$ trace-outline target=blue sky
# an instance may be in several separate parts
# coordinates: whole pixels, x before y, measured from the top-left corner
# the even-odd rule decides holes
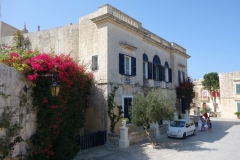
[[[188,61],[188,73],[191,78],[202,78],[206,73],[213,72],[219,72],[217,73],[240,71],[240,67],[239,63],[240,59],[240,0],[155,0],[81,0],[1,0],[1,20],[21,30],[25,22],[30,33],[36,31],[39,24],[42,30],[63,26],[72,23],[77,24],[80,17],[95,11],[101,6],[107,3],[141,22],[143,27],[158,35],[168,41],[176,43],[187,49],[187,53],[192,57]]]

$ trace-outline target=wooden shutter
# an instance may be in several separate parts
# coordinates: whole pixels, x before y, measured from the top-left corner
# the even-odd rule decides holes
[[[151,62],[148,62],[148,79],[152,79],[152,78],[153,68],[152,70],[153,66]]]
[[[119,74],[124,74],[124,54],[119,53]]]
[[[180,86],[181,83],[181,71],[178,71],[178,80]]]
[[[172,82],[172,69],[170,67],[168,70],[169,82]]]
[[[132,76],[136,76],[136,58],[135,57],[131,57],[131,74]]]
[[[160,66],[161,72],[160,78],[162,78],[162,81],[165,81],[165,67],[164,66]]]
[[[182,72],[183,76],[183,82],[185,82],[185,74],[186,73]]]
[[[153,80],[156,80],[156,64],[153,64]]]

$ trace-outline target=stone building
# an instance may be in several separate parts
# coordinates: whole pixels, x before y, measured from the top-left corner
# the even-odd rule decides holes
[[[240,72],[228,72],[226,73],[219,73],[219,82],[220,88],[219,92],[216,93],[216,103],[217,103],[216,107],[218,114],[218,116],[220,116],[224,118],[237,118],[237,116],[233,114],[236,112],[240,112]],[[194,109],[195,111],[197,106],[198,107],[202,108],[204,104],[204,103],[213,110],[214,110],[212,101],[209,95],[214,93],[209,93],[208,91],[203,89],[202,83],[203,79],[199,79],[194,81],[195,87],[194,86],[195,93],[195,97],[193,100],[193,105],[195,109]]]
[[[30,49],[37,48],[47,53],[50,52],[70,54],[75,60],[80,59],[80,63],[88,64],[86,69],[94,73],[96,83],[92,90],[91,103],[90,107],[87,112],[85,132],[89,132],[107,129],[109,132],[109,119],[107,113],[107,105],[106,100],[108,95],[111,91],[111,84],[119,87],[116,93],[115,99],[116,105],[122,105],[124,116],[129,118],[128,108],[132,101],[134,92],[139,91],[143,85],[151,87],[159,87],[166,91],[174,91],[175,86],[179,85],[179,82],[184,81],[188,76],[188,66],[187,61],[190,56],[186,53],[186,49],[173,42],[169,42],[144,28],[140,22],[122,12],[110,5],[106,4],[98,8],[98,10],[80,18],[78,24],[69,24],[65,26],[51,29],[27,33],[23,35],[29,37],[31,44]],[[12,37],[1,36],[0,41],[0,45],[12,45]],[[120,121],[115,128],[115,132],[119,132]]]

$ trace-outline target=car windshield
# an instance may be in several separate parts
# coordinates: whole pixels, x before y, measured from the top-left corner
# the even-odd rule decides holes
[[[171,127],[184,127],[185,125],[185,121],[174,121],[171,125]]]

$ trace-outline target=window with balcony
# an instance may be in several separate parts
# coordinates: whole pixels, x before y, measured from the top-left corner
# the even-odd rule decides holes
[[[136,76],[136,58],[131,56],[126,55],[121,53],[119,53],[119,73],[123,75]]]

